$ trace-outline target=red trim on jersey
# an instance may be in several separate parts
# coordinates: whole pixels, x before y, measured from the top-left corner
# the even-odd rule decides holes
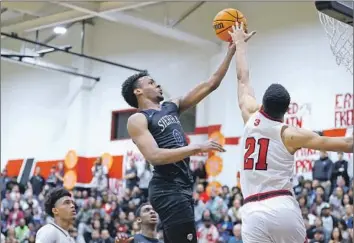
[[[265,112],[263,109],[263,105],[259,111],[263,116],[270,120],[280,122],[284,122],[280,119],[276,119],[271,117],[267,114]]]
[[[288,190],[274,190],[272,191],[265,192],[263,193],[259,193],[251,195],[244,199],[244,204],[246,204],[248,202],[261,201],[272,198],[280,196],[290,195],[289,196],[293,194]]]

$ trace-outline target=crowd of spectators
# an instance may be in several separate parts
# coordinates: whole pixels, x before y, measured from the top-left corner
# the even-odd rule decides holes
[[[148,183],[152,175],[149,164],[139,173],[133,160],[124,174],[125,187],[122,193],[116,194],[108,188],[108,182],[102,183],[106,178],[107,174],[99,159],[92,170],[94,180],[98,180],[101,187],[85,188],[74,188],[73,193],[77,206],[77,214],[76,221],[69,233],[79,243],[113,243],[116,235],[123,232],[132,235],[139,231],[139,225],[135,220],[135,211],[140,204],[147,201],[148,193]],[[353,181],[346,172],[349,163],[339,156],[339,160],[334,163],[330,161],[326,153],[321,153],[320,159],[314,163],[313,180],[306,180],[300,176],[294,186],[294,192],[299,203],[307,231],[308,242],[331,243],[348,243],[353,241]],[[26,186],[18,183],[16,178],[10,178],[4,169],[0,178],[2,187],[1,192],[1,242],[14,243],[35,242],[36,231],[43,225],[53,219],[46,216],[43,209],[44,199],[51,188],[63,185],[63,164],[59,162],[59,165],[52,168],[50,175],[46,179],[41,176],[41,172],[38,167]],[[196,182],[194,195],[195,209],[195,216],[199,243],[242,243],[241,232],[242,225],[240,211],[243,201],[243,197],[240,188],[224,186],[220,189],[213,188],[208,195],[206,188],[208,184],[204,164],[200,162],[194,172]],[[159,228],[158,237],[163,240],[163,233]]]

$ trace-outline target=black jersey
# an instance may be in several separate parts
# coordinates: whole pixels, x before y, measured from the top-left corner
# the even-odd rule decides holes
[[[176,148],[183,147],[188,145],[187,140],[179,119],[179,108],[174,102],[164,102],[161,106],[161,110],[150,109],[139,111],[146,116],[148,123],[148,128],[155,140],[159,148],[171,149]],[[159,178],[168,181],[189,185],[193,183],[192,173],[189,166],[190,158],[188,157],[183,160],[172,164],[154,166],[153,178],[157,179]]]
[[[150,238],[145,236],[141,234],[137,234],[135,235],[134,236],[134,241],[132,242],[137,243],[160,243],[162,242],[157,239]]]

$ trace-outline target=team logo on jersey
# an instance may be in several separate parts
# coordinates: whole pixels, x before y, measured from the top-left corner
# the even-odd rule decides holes
[[[187,240],[192,241],[193,237],[193,234],[188,234],[187,236]]]
[[[256,119],[254,122],[254,126],[258,126],[260,123],[260,119]]]

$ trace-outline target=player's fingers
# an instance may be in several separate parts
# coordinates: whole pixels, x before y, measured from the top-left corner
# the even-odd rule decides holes
[[[223,145],[218,144],[220,143],[214,142],[213,141],[212,145],[214,149],[220,152],[225,152],[226,150],[221,146]]]
[[[134,238],[135,237],[131,237],[125,242],[130,243],[128,242],[133,242]]]
[[[240,24],[240,29],[243,30],[244,30],[244,23],[242,21]]]
[[[234,25],[232,25],[231,29],[232,27],[232,32],[233,34],[236,30]]]
[[[245,41],[247,41],[253,37],[256,33],[256,31],[253,31],[249,34],[247,34],[247,38],[246,36]]]

